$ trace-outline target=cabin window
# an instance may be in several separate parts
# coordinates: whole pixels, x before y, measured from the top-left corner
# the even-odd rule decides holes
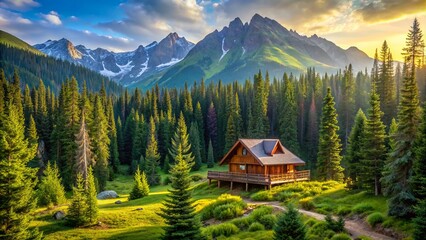
[[[242,151],[242,155],[245,156],[247,155],[247,149],[243,148]]]
[[[287,165],[287,172],[290,173],[294,172],[294,165]]]
[[[240,170],[245,171],[246,167],[246,165],[239,165]]]

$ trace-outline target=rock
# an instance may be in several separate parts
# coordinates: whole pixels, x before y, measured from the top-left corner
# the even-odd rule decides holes
[[[53,218],[56,220],[60,220],[64,218],[65,217],[65,213],[62,211],[58,211],[53,214]]]
[[[110,199],[117,198],[119,197],[117,193],[115,191],[109,190],[108,191],[104,191],[100,193],[97,195],[97,199],[103,200],[104,199]]]
[[[120,204],[123,203],[119,200],[118,200],[114,203],[116,204]]]

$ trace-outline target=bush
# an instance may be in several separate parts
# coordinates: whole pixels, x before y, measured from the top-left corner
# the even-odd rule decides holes
[[[163,181],[163,185],[167,185],[171,183],[171,180],[169,176],[166,176]]]
[[[321,237],[326,237],[325,235],[325,234],[327,231],[328,230],[327,225],[325,222],[321,221],[316,223],[310,228],[309,229],[308,234],[313,235],[315,235]],[[327,237],[331,237],[336,233],[332,232],[334,233],[330,235],[332,236],[327,236]]]
[[[311,210],[315,209],[315,206],[313,202],[312,201],[312,197],[308,197],[301,199],[299,202],[300,206],[304,209],[307,210]]]
[[[310,234],[308,234],[306,239],[309,240],[323,240],[323,238],[316,235]]]
[[[336,234],[330,239],[333,240],[351,240],[352,238],[346,234],[342,233],[338,234]]]
[[[260,191],[256,193],[255,193],[250,196],[251,199],[255,201],[271,201],[273,200],[273,196],[271,192],[269,191]]]
[[[262,216],[267,215],[272,213],[273,208],[269,206],[260,206],[253,210],[253,211],[250,215],[251,218],[255,221],[259,221]]]
[[[243,210],[241,206],[237,203],[228,203],[228,204],[217,206],[213,211],[213,215],[215,219],[222,220],[230,219],[234,218],[243,214]]]
[[[242,214],[242,210],[246,208],[247,204],[238,196],[234,196],[229,194],[222,194],[222,195],[218,197],[216,201],[206,206],[201,212],[201,218],[203,221],[214,217],[214,215],[215,209],[223,205],[232,204],[235,206],[228,206],[222,209],[231,208],[236,208],[240,209],[240,211],[236,211],[238,216]],[[218,210],[216,213],[217,216],[221,215]],[[224,215],[220,217],[225,217],[226,213]],[[233,212],[233,209],[229,210]]]
[[[252,232],[256,231],[265,230],[265,228],[262,224],[258,222],[256,222],[252,223],[249,227],[249,231]]]
[[[371,204],[367,203],[360,203],[356,205],[352,208],[352,212],[358,214],[363,214],[374,211],[374,207]]]
[[[382,213],[378,212],[375,212],[367,216],[367,222],[368,222],[370,226],[374,227],[378,224],[383,222],[385,218]]]
[[[230,223],[223,223],[218,225],[217,225],[206,228],[204,233],[207,235],[209,235],[213,238],[217,238],[219,236],[223,236],[228,237],[239,232],[239,229],[234,224]]]
[[[282,192],[278,192],[280,193],[276,194],[275,199],[282,202],[286,202],[292,198],[293,194],[293,193],[288,191],[284,191]]]
[[[200,174],[193,174],[195,175],[191,175],[191,179],[193,182],[197,182],[198,181],[203,180],[203,176]]]
[[[311,227],[319,221],[317,220],[315,220],[311,218],[305,222],[305,225]]]
[[[337,221],[332,218],[331,215],[327,215],[325,218],[325,222],[326,222],[327,229],[331,230],[335,232],[342,232],[344,231],[345,221],[340,215]]]
[[[275,215],[269,214],[267,215],[261,216],[259,220],[258,220],[265,228],[269,230],[273,229],[273,228],[277,221],[277,217]]]
[[[341,207],[338,207],[336,212],[337,214],[337,215],[341,216],[345,216],[351,213],[351,208],[349,207],[343,206],[339,206]]]
[[[244,218],[240,218],[232,220],[231,223],[238,227],[241,231],[242,230],[248,229],[248,228],[253,221],[252,222],[252,218],[248,217],[242,217]]]
[[[365,236],[361,235],[362,236],[358,236],[357,238],[354,239],[357,240],[373,240],[369,237]]]

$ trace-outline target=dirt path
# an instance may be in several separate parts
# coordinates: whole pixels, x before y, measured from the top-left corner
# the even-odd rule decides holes
[[[361,236],[367,236],[373,239],[382,240],[394,240],[394,238],[378,233],[374,231],[368,226],[364,223],[348,219],[345,219],[345,228],[348,233],[354,238]],[[245,199],[247,203],[250,203],[260,205],[268,205],[281,210],[286,210],[286,208],[280,205],[280,203],[275,201],[271,202],[258,202],[246,199]],[[307,211],[302,209],[298,209],[300,213],[301,213],[307,216],[312,217],[318,220],[324,220],[325,215],[310,211]]]

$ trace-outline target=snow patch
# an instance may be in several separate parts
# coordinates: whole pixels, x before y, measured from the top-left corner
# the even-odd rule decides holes
[[[161,64],[160,64],[155,68],[161,68],[171,66],[181,61],[184,58],[180,59],[176,58],[172,58],[170,62],[165,63]]]
[[[110,78],[120,75],[122,75],[122,76],[127,73],[132,69],[133,65],[131,65],[132,61],[130,61],[126,64],[124,65],[120,65],[116,64],[120,69],[120,71],[116,73],[106,69],[104,65],[104,62],[102,61],[103,70],[100,71],[101,74]]]
[[[229,50],[230,49],[226,50],[224,48],[225,38],[223,38],[222,41],[222,55],[219,60],[219,63],[225,55],[226,55]]]
[[[246,50],[242,45],[242,51],[243,49],[242,56],[245,54]]]
[[[139,77],[148,69],[148,65],[149,57],[147,53],[147,59],[145,63],[141,65],[142,67],[141,71],[140,71],[136,77]]]

